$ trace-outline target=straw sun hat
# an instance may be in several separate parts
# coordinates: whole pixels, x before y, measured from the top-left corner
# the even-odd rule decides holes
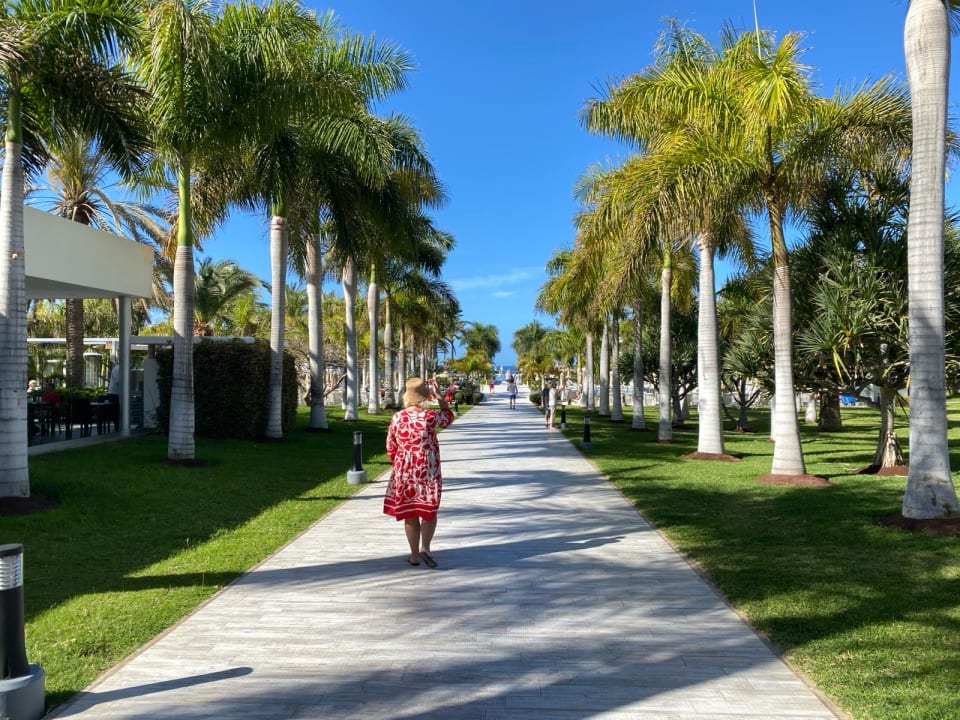
[[[410,406],[419,404],[428,400],[431,393],[430,389],[424,380],[418,377],[413,377],[406,380],[405,391],[402,397],[404,406]]]

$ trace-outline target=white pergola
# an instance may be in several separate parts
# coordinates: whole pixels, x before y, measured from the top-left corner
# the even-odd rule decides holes
[[[24,210],[26,293],[27,299],[115,298],[119,300],[119,339],[121,433],[130,434],[130,393],[129,380],[131,329],[131,298],[149,298],[152,292],[153,249],[142,244],[25,206]]]

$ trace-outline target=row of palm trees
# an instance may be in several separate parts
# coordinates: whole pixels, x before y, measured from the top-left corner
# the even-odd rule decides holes
[[[272,0],[264,5],[247,0],[222,5],[205,0],[19,0],[4,3],[0,12],[0,83],[5,139],[0,220],[0,358],[0,495],[29,495],[25,427],[26,322],[24,313],[23,210],[25,180],[36,179],[53,158],[66,159],[70,142],[78,142],[146,196],[173,189],[168,206],[135,220],[111,213],[115,228],[135,237],[151,223],[166,220],[173,298],[174,359],[168,456],[172,461],[195,458],[192,347],[197,322],[194,249],[234,208],[262,212],[269,219],[271,268],[271,372],[267,437],[281,437],[281,389],[287,266],[292,266],[306,282],[309,310],[312,428],[324,428],[322,283],[330,267],[342,278],[346,308],[346,419],[357,419],[359,369],[353,311],[362,277],[368,287],[370,326],[377,329],[384,295],[385,355],[392,358],[393,323],[425,345],[424,336],[446,337],[459,312],[455,297],[438,275],[454,238],[436,227],[428,213],[446,198],[417,130],[402,116],[379,117],[372,105],[405,86],[411,59],[398,47],[347,32],[331,14],[319,17],[294,0]],[[98,219],[77,204],[63,214],[93,225]],[[371,349],[371,383],[377,387],[376,347]],[[370,410],[377,411],[378,393],[372,392]]]
[[[637,328],[643,327],[646,298],[660,290],[660,386],[669,388],[671,301],[685,297],[683,265],[696,266],[698,309],[697,363],[700,418],[698,456],[723,457],[721,374],[713,262],[715,256],[732,254],[751,264],[756,256],[749,218],[764,218],[769,232],[774,384],[772,480],[783,481],[806,475],[795,404],[794,334],[791,259],[783,229],[788,216],[803,219],[826,179],[839,173],[863,178],[890,169],[912,180],[908,235],[911,408],[911,463],[903,514],[910,517],[934,517],[958,511],[946,450],[943,296],[944,160],[947,153],[945,48],[949,47],[948,16],[959,4],[940,0],[912,0],[905,33],[912,104],[907,89],[885,79],[826,97],[816,94],[808,69],[801,63],[801,35],[724,29],[718,45],[676,22],[669,22],[659,41],[654,62],[644,70],[608,86],[602,95],[587,102],[580,116],[586,130],[630,143],[636,152],[618,166],[591,168],[577,187],[585,208],[578,217],[575,246],[552,259],[538,305],[584,334],[587,362],[592,362],[594,337],[601,337],[599,411],[608,414],[606,382],[618,382],[608,360],[624,310],[630,308]],[[658,438],[670,438],[670,394],[662,391]],[[642,383],[643,370],[635,365],[634,376]]]

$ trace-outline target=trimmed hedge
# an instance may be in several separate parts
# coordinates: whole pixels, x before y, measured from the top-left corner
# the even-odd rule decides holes
[[[254,439],[263,436],[268,416],[268,395],[271,352],[268,341],[258,340],[253,343],[239,341],[219,342],[202,342],[194,345],[194,375],[195,433],[198,437],[219,438]],[[160,405],[157,411],[158,426],[166,433],[169,429],[169,420],[173,359],[173,347],[157,349],[158,381]],[[294,357],[285,352],[283,368],[282,411],[282,429],[285,434],[293,430],[296,423],[297,395],[297,380]]]

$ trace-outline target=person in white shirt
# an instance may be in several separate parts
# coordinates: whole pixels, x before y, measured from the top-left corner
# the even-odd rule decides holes
[[[547,401],[546,426],[549,430],[553,427],[558,397],[558,391],[555,381],[551,381],[548,385],[547,393],[548,393]]]

